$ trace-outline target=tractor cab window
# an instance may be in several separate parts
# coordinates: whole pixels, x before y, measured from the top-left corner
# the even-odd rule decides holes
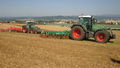
[[[81,24],[82,23],[83,24],[84,23],[84,19],[83,18],[79,18]]]
[[[91,18],[80,18],[80,23],[85,24],[90,24],[91,22]]]
[[[91,22],[91,18],[84,18],[84,23],[86,24],[90,24]]]
[[[87,29],[91,29],[92,25],[92,21],[91,18],[87,17],[83,17],[85,18],[81,17],[80,19],[80,23],[86,26]]]
[[[27,22],[27,24],[31,25],[35,25],[34,24],[33,22]]]

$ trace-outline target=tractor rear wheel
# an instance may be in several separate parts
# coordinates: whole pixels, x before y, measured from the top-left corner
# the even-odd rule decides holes
[[[78,26],[74,26],[71,30],[70,37],[71,39],[76,40],[83,40],[85,37],[85,32],[82,27]]]
[[[99,31],[95,33],[95,39],[97,42],[104,43],[108,42],[110,40],[110,36],[109,32],[105,31]]]
[[[26,29],[22,29],[22,32],[25,33],[28,31]]]

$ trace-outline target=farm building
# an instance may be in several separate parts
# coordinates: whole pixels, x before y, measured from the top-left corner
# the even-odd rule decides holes
[[[116,24],[116,25],[120,24],[120,20],[105,20],[105,23],[112,24]]]

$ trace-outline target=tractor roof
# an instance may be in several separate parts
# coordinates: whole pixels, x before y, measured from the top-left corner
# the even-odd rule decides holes
[[[93,16],[89,15],[83,15],[78,17],[86,17],[91,18]]]

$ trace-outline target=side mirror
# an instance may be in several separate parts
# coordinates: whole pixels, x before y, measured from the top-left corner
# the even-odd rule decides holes
[[[94,19],[92,21],[93,24],[97,23],[97,21],[98,20]]]
[[[97,20],[95,18],[94,22],[97,23]]]

